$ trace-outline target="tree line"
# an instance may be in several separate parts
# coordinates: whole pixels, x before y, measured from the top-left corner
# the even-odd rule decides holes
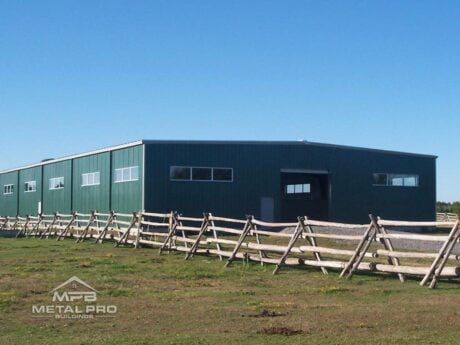
[[[446,213],[455,213],[460,215],[460,203],[459,201],[450,203],[451,202],[445,202],[439,201],[441,202],[437,202],[436,206],[437,212]]]

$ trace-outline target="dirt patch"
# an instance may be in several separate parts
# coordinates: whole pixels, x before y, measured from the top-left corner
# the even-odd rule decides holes
[[[297,330],[286,327],[268,327],[258,331],[258,334],[275,335],[279,335],[290,336],[302,334],[305,333],[301,330]]]
[[[253,317],[257,318],[262,317],[274,317],[285,316],[286,314],[281,313],[267,309],[263,308],[264,309],[260,309],[260,310],[257,314],[241,315],[244,317]]]

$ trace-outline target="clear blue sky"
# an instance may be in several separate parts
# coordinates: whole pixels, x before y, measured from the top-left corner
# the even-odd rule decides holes
[[[306,140],[440,155],[438,162],[438,200],[460,200],[460,156],[458,148],[460,117],[460,1],[202,1],[80,1],[40,1],[0,0],[0,169],[139,139],[203,139]]]

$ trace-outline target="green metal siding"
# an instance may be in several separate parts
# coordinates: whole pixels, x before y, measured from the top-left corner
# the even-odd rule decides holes
[[[86,213],[95,210],[102,212],[108,212],[110,208],[110,152],[98,154],[74,159],[73,164],[73,174],[72,207],[74,211]],[[100,185],[82,186],[82,173],[100,172]]]
[[[18,213],[18,171],[6,173],[0,175],[0,215],[5,216],[16,216]],[[14,190],[13,194],[4,194],[4,185],[8,185],[13,183],[14,187]]]
[[[63,161],[6,173],[0,175],[0,215],[36,214],[40,196],[42,200],[42,211],[47,214],[55,212],[69,213],[73,210],[86,213],[94,209],[104,212],[111,210],[128,213],[140,210],[167,212],[173,210],[192,216],[199,216],[204,212],[241,218],[248,213],[260,218],[262,201],[273,200],[273,215],[276,221],[281,217],[282,194],[281,169],[325,171],[329,179],[329,197],[328,218],[333,221],[366,223],[370,212],[389,219],[418,220],[433,220],[435,216],[436,186],[436,157],[405,154],[304,143],[239,143],[149,142],[145,144]],[[169,181],[169,166],[216,167],[233,168],[234,182]],[[373,186],[372,173],[419,174],[419,186],[415,188]],[[114,169],[132,166],[139,166],[139,179],[134,181],[114,183]],[[81,173],[100,171],[100,186],[81,187]],[[58,190],[49,190],[49,178],[61,176],[65,178],[65,188]],[[24,183],[31,180],[37,180],[37,193],[24,193]],[[14,195],[3,195],[4,184],[14,184]]]
[[[42,168],[41,166],[37,167],[21,170],[19,174],[19,186],[18,190],[19,196],[19,213],[21,216],[30,215],[37,215],[38,211],[38,204],[41,200],[42,196],[42,175],[41,177]],[[25,192],[25,183],[30,181],[36,181],[36,192]]]
[[[43,212],[46,214],[50,214],[55,212],[66,213],[70,213],[72,209],[71,203],[72,185],[72,161],[70,160],[48,164],[43,166]],[[55,190],[50,190],[49,185],[49,180],[55,177],[64,177],[64,188]]]
[[[390,219],[417,220],[431,220],[435,219],[436,183],[435,177],[436,161],[434,157],[409,155],[376,151],[305,144],[240,144],[224,143],[220,144],[184,143],[148,143],[146,148],[145,210],[166,212],[172,210],[193,216],[200,216],[202,212],[211,212],[215,214],[242,218],[247,214],[261,215],[261,198],[274,198],[274,219],[280,219],[281,179],[281,169],[306,170],[319,170],[328,172],[330,186],[329,219],[334,221],[367,223],[369,212]],[[169,181],[169,166],[222,167],[234,168],[234,182],[228,183],[189,181]],[[419,187],[414,188],[373,186],[372,173],[406,173],[419,175]]]
[[[143,145],[133,147],[119,150],[117,150],[112,152],[112,165],[111,172],[112,176],[111,193],[111,208],[116,211],[121,212],[134,212],[138,211],[142,208],[143,168]],[[130,167],[133,166],[139,166],[139,180],[126,182],[116,183],[114,181],[114,173],[115,169],[126,167]]]

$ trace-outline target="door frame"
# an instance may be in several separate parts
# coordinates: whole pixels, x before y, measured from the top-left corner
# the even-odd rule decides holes
[[[327,189],[328,187],[327,196],[327,216],[329,220],[330,218],[331,212],[332,190],[332,186],[331,175],[330,171],[326,170],[305,169],[283,168],[281,169],[280,170],[280,188],[279,188],[281,191],[281,174],[284,173],[296,173],[303,174],[322,175],[326,175],[328,176],[327,181]],[[281,195],[280,197],[280,204],[281,202]],[[281,208],[280,207],[280,212],[281,212]],[[281,213],[280,214],[281,217]]]

